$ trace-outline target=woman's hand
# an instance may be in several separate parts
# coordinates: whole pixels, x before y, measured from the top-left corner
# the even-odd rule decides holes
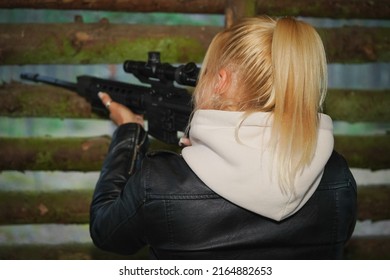
[[[119,103],[112,101],[111,97],[106,93],[102,92],[99,92],[98,95],[102,102],[110,112],[110,117],[113,122],[118,126],[123,124],[130,123],[137,123],[141,125],[142,127],[144,124],[144,120],[143,115],[139,115],[132,112],[130,109],[123,105]]]
[[[185,136],[184,136],[180,138],[179,141],[179,145],[180,147],[184,147],[191,146],[192,144],[189,138]]]

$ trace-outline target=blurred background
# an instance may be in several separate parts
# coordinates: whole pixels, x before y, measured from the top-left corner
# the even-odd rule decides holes
[[[157,13],[140,13],[64,10],[0,9],[0,23],[64,23],[73,22],[75,17],[82,14],[84,23],[94,23],[106,18],[111,23],[141,24],[156,25],[206,25],[224,27],[224,15],[213,15]],[[92,120],[33,118],[18,118],[0,117],[0,137],[33,137],[38,136],[61,137],[86,137],[98,135],[111,135],[115,127],[109,120]],[[56,190],[73,189],[93,189],[98,177],[98,172],[90,172],[2,171],[0,175],[0,189],[6,191],[23,191],[30,190],[39,191],[52,190],[54,185]],[[0,225],[0,244],[32,244],[87,243],[91,242],[88,230],[88,225],[73,225],[40,224],[36,225]],[[19,75],[23,72],[31,72],[54,77],[69,81],[75,81],[78,75],[87,74],[127,82],[138,83],[136,79],[122,70],[122,64],[94,64],[87,65],[0,65],[0,83],[10,83],[15,80],[20,82]],[[329,88],[372,89],[390,89],[390,63],[340,64],[329,64]],[[335,121],[335,134],[348,135],[387,134],[390,130],[390,123],[349,123]],[[369,26],[390,27],[390,20],[346,20],[307,18],[302,18],[316,27],[361,26]],[[390,183],[390,170],[374,171],[354,168],[353,172],[359,185],[382,185]],[[374,222],[370,221],[359,222],[354,233],[355,236],[373,235],[390,235],[390,221],[384,221]],[[139,60],[147,60],[146,51],[145,56]]]

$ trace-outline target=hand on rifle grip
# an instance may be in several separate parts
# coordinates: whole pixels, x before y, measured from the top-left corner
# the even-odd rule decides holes
[[[142,126],[144,126],[144,120],[143,115],[139,115],[134,113],[127,107],[121,104],[114,101],[113,102],[111,98],[107,93],[101,92],[99,92],[98,95],[102,102],[109,111],[111,120],[118,126],[123,124],[130,123],[137,123],[141,125]]]

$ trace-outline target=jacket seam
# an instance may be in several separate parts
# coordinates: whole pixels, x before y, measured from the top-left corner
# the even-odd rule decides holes
[[[339,214],[339,194],[338,192],[334,192],[335,210],[333,225],[333,243],[335,243],[338,239],[338,232]]]
[[[320,183],[320,184],[317,189],[319,191],[323,191],[334,190],[344,188],[348,188],[350,185],[350,180],[344,180],[346,181],[341,181],[329,183]]]
[[[112,236],[117,232],[120,227],[131,219],[137,214],[139,210],[142,206],[144,203],[142,200],[137,206],[135,209],[135,210],[132,215],[126,215],[126,216],[112,231],[108,233],[106,238],[105,239],[101,241],[101,246],[104,246],[110,239],[111,241]]]
[[[222,197],[221,196],[212,194],[212,195],[207,194],[203,195],[202,194],[196,195],[168,194],[148,194],[148,198],[150,199],[159,200],[188,200],[207,199],[222,199]]]
[[[144,141],[144,138],[141,143],[142,144],[137,144],[139,136],[140,136],[140,129],[137,125],[136,129],[135,134],[133,141],[134,139],[134,146],[132,151],[132,157],[130,162],[130,166],[128,169],[128,174],[131,174],[133,171],[136,164],[136,161],[139,150]]]
[[[164,204],[166,215],[168,231],[169,242],[171,246],[174,246],[173,227],[172,228],[171,216],[172,212],[171,214],[170,200],[164,200]]]

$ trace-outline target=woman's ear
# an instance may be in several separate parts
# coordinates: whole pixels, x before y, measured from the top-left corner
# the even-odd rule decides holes
[[[230,76],[230,72],[225,68],[223,68],[218,71],[218,79],[215,88],[215,93],[223,95],[222,94],[226,93],[227,89],[229,88],[231,75]]]

